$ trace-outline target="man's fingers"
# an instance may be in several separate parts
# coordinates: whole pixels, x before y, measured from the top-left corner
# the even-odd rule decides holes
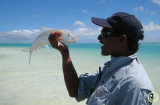
[[[55,36],[54,37],[55,32],[53,32],[49,35],[48,40],[51,42],[52,41]]]
[[[59,40],[62,40],[62,37],[57,37],[59,38],[56,38],[57,43]]]
[[[56,31],[55,34],[56,36],[60,37],[62,34],[62,32],[60,31]]]
[[[54,42],[57,42],[62,39],[61,34],[62,36],[62,32],[60,31],[55,31],[57,32],[52,32],[49,36],[48,38],[51,44]]]
[[[60,31],[55,31],[57,32],[53,32],[49,35],[48,39],[51,40],[49,41],[54,40],[62,35],[62,32]]]
[[[55,31],[57,32],[52,32],[50,35],[50,37],[59,37],[63,34],[62,33],[61,31]]]
[[[52,32],[49,36],[48,38],[50,43],[54,49],[55,48],[58,49],[59,45],[58,47],[58,43],[61,39],[62,41],[62,36],[61,38],[62,32],[60,31],[55,31],[57,32]]]

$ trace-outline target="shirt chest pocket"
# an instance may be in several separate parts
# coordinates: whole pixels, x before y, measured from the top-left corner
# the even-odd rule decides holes
[[[109,93],[113,93],[112,92],[116,87],[119,82],[118,80],[112,79],[110,82],[105,84],[98,87],[95,92],[96,92],[96,96],[98,97],[102,97],[105,96],[103,97],[108,96],[111,94]]]
[[[113,91],[117,86],[119,82],[118,80],[114,79],[112,79],[111,82],[105,84],[104,86],[108,89],[109,93],[112,93]]]

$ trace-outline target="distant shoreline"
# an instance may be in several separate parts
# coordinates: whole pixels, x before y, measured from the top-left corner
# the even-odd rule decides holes
[[[5,47],[27,47],[25,48],[30,47],[32,46],[32,43],[0,43],[0,48]],[[98,46],[98,48],[102,45],[99,43],[68,43],[70,44],[66,44],[70,47],[74,47],[74,48],[78,46],[76,45],[80,45],[82,48],[89,45],[90,47],[95,48],[93,47]],[[140,43],[140,47],[141,45],[144,46],[149,45],[158,46],[156,45],[160,46],[160,43]],[[51,47],[51,45],[48,46]]]

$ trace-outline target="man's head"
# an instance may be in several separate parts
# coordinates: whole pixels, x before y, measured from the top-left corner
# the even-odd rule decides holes
[[[99,37],[98,38],[103,45],[104,43],[104,46],[102,48],[102,54],[105,55],[121,56],[125,56],[133,54],[137,52],[138,48],[138,41],[143,39],[144,35],[142,34],[144,33],[143,28],[139,20],[133,15],[128,14],[128,13],[123,12],[119,12],[112,15],[112,16],[106,19],[92,17],[92,22],[97,25],[102,26],[103,28]],[[105,45],[106,42],[105,41],[109,42],[107,44],[109,45]],[[111,38],[112,40],[111,42],[110,43]],[[114,40],[113,42],[113,38]],[[109,47],[110,45],[110,49]]]

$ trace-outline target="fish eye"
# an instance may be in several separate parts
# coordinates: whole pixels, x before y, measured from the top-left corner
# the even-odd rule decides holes
[[[70,36],[69,33],[68,36]]]

